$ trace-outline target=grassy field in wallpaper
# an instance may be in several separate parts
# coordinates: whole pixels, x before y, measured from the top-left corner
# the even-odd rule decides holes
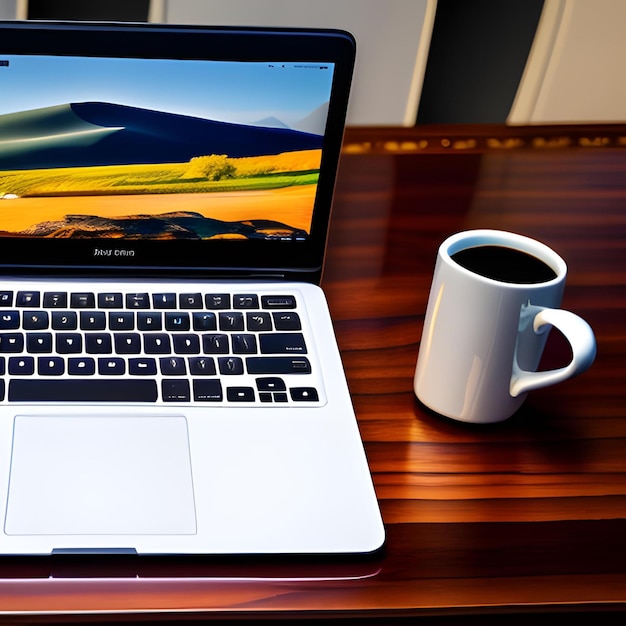
[[[307,150],[269,156],[234,158],[227,158],[220,155],[209,155],[184,163],[133,165],[117,165],[6,171],[0,173],[0,197],[11,195],[19,198],[89,195],[156,194],[222,192],[277,189],[297,185],[315,184],[318,179],[321,150]],[[207,161],[203,166],[201,159]]]

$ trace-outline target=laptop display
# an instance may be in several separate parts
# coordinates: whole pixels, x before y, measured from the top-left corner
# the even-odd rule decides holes
[[[310,234],[333,74],[333,64],[183,60],[30,55],[6,55],[0,58],[0,196],[5,201],[0,216],[0,237],[113,239],[120,240],[216,239],[302,241]]]
[[[26,32],[17,24],[3,35],[0,57],[0,233],[3,245],[0,263],[17,267],[50,266],[51,255],[58,266],[139,267],[148,270],[165,265],[173,269],[237,272],[258,269],[260,257],[265,271],[307,273],[319,280],[352,66],[350,39],[290,30],[275,31],[271,38],[254,29],[223,29],[207,42],[200,28],[168,29],[168,40],[176,43],[163,46],[158,26],[128,26],[115,33],[116,47],[113,55],[103,27],[91,39],[87,28],[65,27],[62,37],[54,37],[62,25],[40,26],[36,37],[19,37]],[[25,250],[23,239],[39,239],[38,247]]]

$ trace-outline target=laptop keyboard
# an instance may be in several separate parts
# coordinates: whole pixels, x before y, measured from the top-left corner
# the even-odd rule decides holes
[[[320,403],[319,379],[314,375],[296,296],[283,294],[229,293],[18,291],[0,291],[0,402],[132,402],[162,403],[315,405]]]

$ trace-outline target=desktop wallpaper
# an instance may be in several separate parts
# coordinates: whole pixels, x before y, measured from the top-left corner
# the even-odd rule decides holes
[[[156,239],[306,239],[310,228],[319,172],[333,68],[327,64],[95,58],[97,57],[0,56],[0,237]]]

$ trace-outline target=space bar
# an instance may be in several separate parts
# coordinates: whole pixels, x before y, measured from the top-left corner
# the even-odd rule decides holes
[[[134,380],[101,380],[81,379],[53,380],[15,379],[10,381],[8,397],[9,401],[18,402],[157,402],[157,386],[155,381],[142,379]]]

